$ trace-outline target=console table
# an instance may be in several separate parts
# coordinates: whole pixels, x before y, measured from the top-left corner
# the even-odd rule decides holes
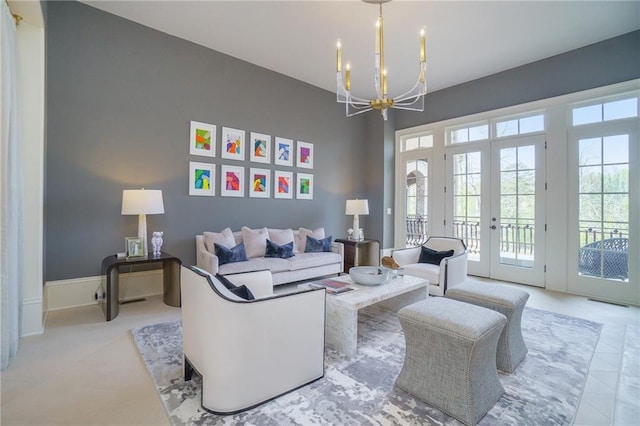
[[[106,321],[110,321],[119,315],[119,283],[120,267],[124,266],[131,267],[144,264],[158,263],[162,263],[163,269],[163,299],[164,303],[170,306],[181,307],[180,280],[180,267],[182,263],[180,259],[167,253],[163,252],[158,256],[149,255],[149,257],[119,258],[115,255],[105,257],[102,262],[102,274],[106,274],[106,297],[102,304],[102,309],[106,317]]]
[[[379,241],[371,239],[356,240],[348,239],[337,239],[335,241],[344,244],[344,271],[342,272],[348,273],[350,268],[354,266],[380,266],[380,245]]]

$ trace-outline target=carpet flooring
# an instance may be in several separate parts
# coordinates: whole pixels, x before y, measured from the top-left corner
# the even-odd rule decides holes
[[[359,319],[358,354],[350,360],[331,348],[325,350],[325,378],[250,410],[230,416],[218,416],[207,412],[201,408],[201,380],[196,374],[190,382],[184,382],[182,374],[182,335],[180,321],[150,325],[132,330],[133,337],[156,386],[172,424],[179,425],[325,425],[458,425],[462,423],[393,386],[403,363],[405,342],[396,314],[374,306],[361,311]],[[570,425],[573,421],[602,325],[598,323],[532,308],[524,308],[522,331],[529,353],[513,374],[498,372],[506,393],[481,421],[479,425]]]

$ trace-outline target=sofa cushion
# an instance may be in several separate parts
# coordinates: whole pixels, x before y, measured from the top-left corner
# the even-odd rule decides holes
[[[331,252],[331,244],[332,238],[331,236],[321,239],[317,239],[311,236],[307,236],[306,243],[305,252],[309,253],[320,252]]]
[[[266,250],[265,257],[270,258],[280,258],[284,259],[289,258],[294,256],[293,251],[293,240],[288,243],[280,245],[275,243],[268,239],[266,241]]]
[[[272,229],[268,228],[268,239],[277,244],[280,245],[286,244],[290,242],[294,242],[293,246],[295,251],[294,233],[292,229]]]
[[[251,229],[245,226],[241,228],[243,241],[244,242],[248,258],[264,257],[266,250],[266,241],[268,237],[268,233],[267,228],[255,229]]]
[[[300,226],[298,233],[298,240],[294,243],[298,246],[296,248],[297,252],[305,252],[306,244],[307,241],[306,237],[310,236],[314,238],[319,239],[325,238],[325,232],[323,227],[312,230],[307,229]]]
[[[321,252],[317,253],[300,253],[293,257],[287,260],[290,266],[289,267],[292,271],[305,269],[308,268],[318,267],[341,262],[342,258],[339,254],[332,252]]]
[[[214,232],[203,232],[205,247],[209,252],[214,253],[214,244],[218,244],[223,246],[229,248],[229,249],[237,245],[234,238],[233,233],[230,228],[227,227],[218,233]]]
[[[418,261],[420,263],[427,263],[437,265],[439,265],[442,260],[447,257],[450,257],[454,255],[454,250],[441,251],[437,251],[423,246],[421,249],[420,257]]]
[[[255,298],[249,288],[245,285],[237,286],[230,281],[225,277],[219,274],[215,276],[230,292],[243,299],[248,300],[254,300]]]
[[[429,280],[429,283],[435,285],[439,285],[440,269],[439,265],[435,265],[427,263],[417,263],[402,266],[406,275],[415,276]]]
[[[245,262],[239,262],[220,265],[218,272],[223,275],[258,271],[261,270],[269,269],[267,261],[269,259],[263,258],[252,258]]]
[[[290,270],[291,266],[290,260],[296,257],[292,257],[288,259],[276,258],[264,258],[267,270],[268,268],[272,273],[285,272]]]
[[[241,243],[234,247],[230,248],[230,249],[220,244],[214,243],[215,254],[218,258],[219,265],[223,265],[228,263],[232,263],[246,261],[248,260],[245,250],[244,244]]]

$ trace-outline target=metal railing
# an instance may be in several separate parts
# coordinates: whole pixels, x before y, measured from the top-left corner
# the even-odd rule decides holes
[[[602,239],[611,238],[627,238],[622,230],[615,228],[605,227],[601,229],[592,227],[588,227],[580,229],[580,239],[581,245],[584,245],[598,241]]]
[[[467,247],[467,249],[470,254],[476,254],[480,252],[480,222],[453,221],[453,236],[462,239]]]
[[[427,233],[428,227],[428,222],[426,217],[410,215],[406,217],[406,231],[405,242],[407,247],[423,245],[425,243],[428,237]]]

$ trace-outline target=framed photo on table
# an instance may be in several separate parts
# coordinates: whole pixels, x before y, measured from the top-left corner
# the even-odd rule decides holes
[[[144,251],[143,242],[142,238],[138,237],[125,237],[125,242],[126,258],[140,257],[144,257]]]

